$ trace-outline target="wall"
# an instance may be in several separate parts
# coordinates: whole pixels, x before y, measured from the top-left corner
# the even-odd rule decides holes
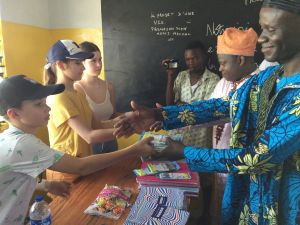
[[[66,0],[62,1],[52,0],[1,0],[0,5],[2,29],[2,33],[4,48],[5,60],[7,67],[7,74],[25,73],[40,81],[42,80],[42,71],[48,49],[57,39],[72,39],[78,42],[86,40],[93,41],[103,49],[102,38],[100,0],[89,0],[85,1],[73,0]]]
[[[9,75],[22,73],[30,75],[34,79],[42,81],[42,69],[45,62],[45,55],[50,44],[49,40],[50,32],[48,28],[49,20],[48,13],[46,13],[48,8],[48,0],[28,0],[24,1],[20,0],[0,0],[0,8],[2,32],[2,37],[4,48],[6,71]],[[46,129],[41,129],[38,134],[43,141],[48,142]]]
[[[103,52],[101,10],[101,0],[88,0],[84,1],[78,0],[49,0],[49,18],[49,28],[51,31],[50,41],[52,43],[59,39],[71,39],[79,43],[83,41],[91,41],[95,43],[99,46],[101,51]],[[101,77],[104,77],[104,67],[101,74]]]
[[[1,16],[2,32],[6,69],[7,74],[13,74],[22,73],[30,75],[35,79],[42,81],[41,76],[42,68],[45,62],[45,54],[49,45],[49,38],[50,33],[47,27],[49,23],[48,13],[46,13],[48,6],[48,0],[29,0],[25,1],[19,0],[1,0],[0,4]]]
[[[28,75],[32,78],[41,82],[43,69],[47,52],[50,46],[56,41],[60,39],[71,39],[77,42],[87,41],[91,41],[97,44],[103,53],[101,10],[101,0],[26,0],[0,0],[0,14],[1,20],[0,29],[0,33],[4,48],[3,50],[5,59],[6,71],[8,75],[23,73]],[[124,147],[132,143],[137,140],[137,136],[134,136],[129,139],[120,139],[119,142],[120,147]],[[48,141],[46,129],[39,130],[39,137],[48,144]],[[104,66],[100,77],[104,78]]]

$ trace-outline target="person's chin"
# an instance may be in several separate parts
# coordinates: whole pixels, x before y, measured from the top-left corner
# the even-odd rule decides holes
[[[47,125],[49,121],[50,117],[51,116],[47,116],[44,120],[45,121],[41,122],[42,126]]]
[[[227,81],[231,81],[230,76],[225,75],[227,74],[222,74],[222,78],[223,78]]]
[[[265,55],[264,58],[269,62],[277,62],[278,61],[278,57],[275,55]]]
[[[78,77],[73,77],[72,80],[73,82],[80,81],[82,77],[82,76]]]
[[[201,69],[199,68],[190,68],[189,71],[191,73],[197,73],[201,72]]]
[[[94,74],[95,76],[99,76],[101,72],[101,70],[96,70]]]
[[[275,53],[273,49],[274,48],[262,48],[262,50],[261,50],[264,55],[264,57],[267,61],[272,62],[276,61],[275,57],[276,59]]]

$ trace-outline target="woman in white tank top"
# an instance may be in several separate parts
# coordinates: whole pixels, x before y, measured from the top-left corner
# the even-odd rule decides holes
[[[102,68],[102,59],[100,49],[94,44],[90,42],[84,42],[79,45],[85,51],[94,53],[94,57],[90,59],[83,61],[85,69],[81,80],[75,83],[74,86],[75,89],[80,92],[85,93],[87,100],[96,120],[107,120],[113,117],[115,112],[115,93],[112,84],[99,78]],[[96,154],[110,152],[118,149],[116,138],[114,140],[93,145],[93,153]]]

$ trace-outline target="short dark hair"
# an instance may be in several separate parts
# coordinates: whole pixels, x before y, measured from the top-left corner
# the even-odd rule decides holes
[[[192,41],[187,44],[185,48],[185,52],[187,50],[193,50],[198,49],[202,52],[205,57],[205,62],[204,62],[207,67],[209,60],[209,55],[207,49],[207,48],[201,41],[197,40],[193,41]]]
[[[185,50],[198,49],[199,49],[203,52],[205,53],[207,52],[207,48],[206,47],[202,42],[197,40],[198,41],[192,41],[187,44],[185,48]]]
[[[79,45],[82,50],[86,52],[90,52],[90,53],[98,51],[100,52],[100,48],[99,50],[98,46],[91,42],[86,41],[79,44]]]

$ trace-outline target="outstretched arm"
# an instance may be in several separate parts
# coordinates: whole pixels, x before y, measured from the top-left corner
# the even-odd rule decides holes
[[[220,149],[198,148],[189,146],[185,146],[179,143],[170,141],[171,145],[167,150],[163,152],[163,156],[176,157],[184,157],[192,170],[204,172],[226,172],[242,174],[250,174],[253,179],[255,179],[255,175],[273,170],[280,164],[282,164],[289,157],[299,150],[300,142],[300,115],[296,112],[300,112],[300,100],[299,103],[294,105],[291,109],[281,115],[278,121],[269,128],[265,130],[256,142],[244,148],[235,148],[219,150]]]
[[[229,97],[220,99],[213,99],[196,102],[192,104],[189,104],[177,106],[168,106],[160,108],[149,108],[142,106],[137,105],[136,103],[132,101],[131,105],[134,111],[125,113],[125,118],[118,121],[115,125],[116,131],[113,133],[118,137],[124,136],[127,128],[130,127],[134,128],[138,134],[144,130],[149,130],[152,125],[159,121],[163,121],[165,129],[171,129],[204,123],[209,123],[204,126],[211,126],[215,124],[218,124],[224,120],[228,121],[229,117]],[[216,123],[210,123],[210,122],[214,121]]]
[[[113,133],[114,131],[113,125],[111,124],[106,123],[107,126],[102,125],[102,122],[97,122],[100,124],[98,124],[94,127],[89,126],[85,120],[81,115],[76,115],[78,116],[71,117],[68,121],[68,125],[85,140],[89,144],[112,140],[114,139]]]
[[[164,118],[163,122],[164,126],[167,130],[186,126],[202,124],[207,124],[204,126],[211,126],[220,123],[220,120],[229,121],[229,103],[230,105],[229,97],[225,97],[227,98],[212,99],[199,101],[195,103],[176,106],[168,106],[162,107],[162,113]]]
[[[155,152],[153,149],[151,142],[152,138],[148,138],[143,140],[142,140],[133,145],[121,150],[115,152],[103,154],[94,155],[82,158],[79,158],[64,154],[61,159],[51,166],[51,170],[59,171],[60,172],[76,174],[85,175],[92,173],[110,166],[127,158],[134,156],[146,156],[150,155]]]

